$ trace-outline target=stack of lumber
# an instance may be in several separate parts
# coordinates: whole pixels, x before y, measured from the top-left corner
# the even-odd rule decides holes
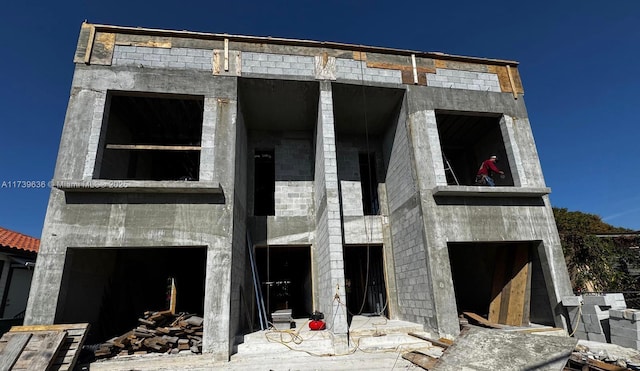
[[[139,326],[119,336],[113,338],[103,343],[93,347],[95,358],[106,358],[118,355],[156,353],[176,353],[189,350],[193,353],[202,353],[203,318],[193,314],[185,313],[173,314],[169,310],[158,312],[145,311],[143,318],[138,318]]]
[[[24,326],[14,326],[0,338],[0,370],[51,370],[60,371],[73,370],[77,360],[89,327],[89,323],[79,324],[34,325]]]

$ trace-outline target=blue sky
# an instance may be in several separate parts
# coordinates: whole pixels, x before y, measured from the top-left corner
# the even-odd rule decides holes
[[[517,60],[525,89],[525,99],[546,182],[552,188],[551,205],[599,215],[610,224],[640,231],[640,2],[633,0],[615,1],[567,0],[551,3],[478,0],[394,2],[334,0],[289,2],[283,1],[122,1],[24,1],[5,2],[0,19],[0,70],[3,74],[0,87],[0,185],[0,226],[34,236],[40,237],[49,195],[49,188],[33,189],[10,186],[16,181],[47,181],[52,178],[73,72],[73,55],[82,21],[114,25],[328,41],[501,59]]]

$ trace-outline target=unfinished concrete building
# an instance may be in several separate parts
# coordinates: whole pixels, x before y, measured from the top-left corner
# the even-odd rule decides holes
[[[174,278],[178,289],[177,310],[200,313],[204,318],[203,351],[223,359],[233,353],[236,336],[258,328],[260,307],[268,314],[290,308],[293,317],[304,318],[314,311],[322,312],[339,348],[346,339],[351,315],[376,314],[417,323],[438,336],[455,336],[459,331],[459,313],[470,311],[495,322],[516,325],[541,324],[564,327],[561,299],[572,292],[527,113],[517,62],[326,42],[109,26],[84,23],[75,55],[75,72],[26,317],[25,324],[92,323],[88,342],[102,341],[131,328],[143,311],[164,309],[167,278]],[[506,176],[494,187],[473,185],[479,163],[495,154]]]

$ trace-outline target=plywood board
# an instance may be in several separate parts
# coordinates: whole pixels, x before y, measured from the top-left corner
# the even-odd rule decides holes
[[[496,263],[492,285],[491,298],[488,319],[490,322],[503,324],[514,326],[520,326],[528,324],[529,317],[530,297],[530,266],[528,246],[516,246],[518,247],[499,249],[495,259]]]
[[[112,33],[108,33],[98,32],[96,34],[94,42],[90,60],[90,64],[103,65],[111,65],[112,61],[116,35]]]

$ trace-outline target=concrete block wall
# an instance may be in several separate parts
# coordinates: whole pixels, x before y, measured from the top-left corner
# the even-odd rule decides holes
[[[634,349],[640,349],[640,309],[609,309],[609,321],[611,337],[611,343],[614,344]]]
[[[501,91],[499,79],[497,74],[471,71],[467,71],[450,69],[436,68],[436,73],[427,73],[427,86],[448,88],[499,92]]]
[[[241,54],[242,62],[242,72],[248,74],[259,74],[285,76],[298,76],[315,77],[315,61],[313,56],[306,56],[282,54],[247,52],[243,51]]]
[[[306,139],[288,139],[285,132],[283,137],[275,148],[275,216],[307,216],[311,214],[313,210],[313,201],[312,146],[310,138]]]
[[[314,209],[313,202],[313,171],[311,134],[289,133],[254,132],[250,135],[249,154],[252,158],[256,150],[273,149],[274,153],[275,169],[275,216],[309,216]],[[249,210],[253,210],[253,191],[255,182],[260,180],[254,178],[253,160],[249,169]]]
[[[402,76],[400,70],[396,70],[376,68],[367,67],[366,62],[348,59],[337,58],[336,63],[336,77],[340,79],[362,81],[388,83],[402,84]]]
[[[134,66],[143,67],[166,68],[201,70],[206,70],[211,71],[213,68],[212,50],[189,48],[168,48],[137,46],[115,45],[112,63],[115,66]]]
[[[427,267],[421,208],[412,162],[411,152],[405,117],[402,113],[398,124],[395,128],[395,132],[387,134],[394,136],[386,177],[386,183],[391,231],[391,238],[393,246],[393,259],[395,264],[396,282],[399,317],[404,320],[425,324],[433,323],[434,309],[429,282],[429,273]]]
[[[592,341],[596,341],[605,343],[612,342],[610,327],[610,316],[611,310],[622,310],[626,309],[626,305],[623,294],[619,293],[612,293],[614,294],[575,296],[563,296],[562,303],[568,312],[571,331],[576,338]]]
[[[314,254],[317,272],[317,310],[324,312],[329,327],[337,334],[346,334],[348,329],[345,304],[346,302],[345,282],[344,278],[343,243],[339,202],[334,119],[331,85],[327,82],[322,82],[320,96],[316,143],[315,190],[316,230],[316,242],[314,248]],[[346,347],[346,338],[344,343]]]

